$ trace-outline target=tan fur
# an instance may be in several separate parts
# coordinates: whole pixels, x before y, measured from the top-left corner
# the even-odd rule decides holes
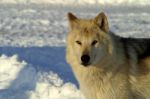
[[[140,60],[136,67],[134,67],[129,63],[129,59],[124,56],[123,51],[122,49],[121,51],[122,45],[118,43],[120,42],[113,42],[109,36],[108,33],[109,29],[108,26],[108,22],[106,17],[104,13],[101,13],[93,19],[87,20],[83,19],[79,19],[75,16],[73,14],[69,13],[68,15],[70,27],[70,33],[68,33],[67,42],[66,58],[68,63],[70,64],[74,73],[76,77],[79,82],[81,91],[82,91],[85,97],[85,99],[150,99],[150,71],[149,73],[150,65],[150,58],[147,58]],[[91,57],[91,62],[90,66],[86,67],[81,65],[80,62],[80,58],[83,53],[88,53]],[[99,40],[97,44],[93,46],[90,45],[93,40],[96,40],[94,39]],[[82,45],[80,45],[76,44],[76,40],[77,40],[81,41]],[[95,57],[93,54],[96,54],[96,59]]]

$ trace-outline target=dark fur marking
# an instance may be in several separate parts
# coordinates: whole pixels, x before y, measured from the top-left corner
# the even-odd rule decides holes
[[[118,36],[111,32],[110,31],[110,35],[116,39],[119,41],[117,42],[121,42],[123,47],[124,47],[124,52],[127,58],[130,58],[131,55],[129,55],[133,53],[131,51],[132,49],[135,53],[133,54],[137,55],[137,59],[143,59],[150,56],[150,39],[144,38],[125,38]]]
[[[123,43],[126,48],[124,49],[127,50],[126,52],[130,52],[132,48],[136,53],[134,54],[137,54],[138,58],[138,59],[142,59],[147,57],[150,56],[150,39],[145,39],[137,38],[139,39],[131,38],[122,38]],[[131,53],[127,53],[129,54]]]

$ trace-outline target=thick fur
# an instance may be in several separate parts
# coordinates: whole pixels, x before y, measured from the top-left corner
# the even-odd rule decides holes
[[[75,75],[80,84],[80,88],[84,95],[86,99],[150,99],[150,43],[150,39],[142,39],[124,38],[117,36],[109,31],[108,23],[106,15],[103,13],[101,13],[94,18],[89,20],[85,19],[80,19],[73,15],[74,14],[69,13],[68,15],[70,28],[70,32],[68,33],[67,40],[66,58],[68,63],[70,64]],[[81,64],[81,55],[87,54],[91,57],[90,63],[87,67]],[[96,43],[91,43],[96,40]]]

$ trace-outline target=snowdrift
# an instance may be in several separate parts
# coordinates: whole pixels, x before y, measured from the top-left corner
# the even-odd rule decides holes
[[[84,99],[82,95],[75,85],[71,83],[63,83],[63,80],[58,77],[58,75],[50,71],[49,73],[45,73],[37,72],[33,66],[29,64],[24,61],[19,61],[16,54],[10,57],[3,55],[1,56],[0,57],[0,99]]]

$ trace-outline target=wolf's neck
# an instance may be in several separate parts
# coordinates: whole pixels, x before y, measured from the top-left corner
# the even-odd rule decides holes
[[[111,32],[110,31],[109,35],[111,39],[113,49],[112,50],[112,56],[113,60],[119,64],[124,64],[126,60],[126,56],[125,56],[122,42],[120,42],[120,38],[122,38],[118,36]]]
[[[96,66],[92,66],[86,67],[80,66],[80,64],[73,65],[75,66],[73,68],[76,75],[78,79],[81,79],[78,81],[82,81],[79,83],[83,83],[83,85],[86,83],[87,83],[86,85],[88,85],[88,83],[92,83],[91,82],[91,81],[95,83],[97,85],[96,83],[101,83],[102,81],[104,85],[105,85],[104,81],[109,82],[109,80],[112,80],[110,79],[115,78],[119,76],[120,77],[124,75],[128,72],[127,68],[128,67],[124,66],[129,64],[125,64],[122,60],[118,59],[117,58],[117,54],[116,57],[113,55],[109,55],[109,54]],[[95,79],[97,79],[96,81],[92,81]],[[123,78],[118,78],[121,79]],[[114,52],[113,54],[115,54]],[[85,80],[86,82],[84,82]]]
[[[106,52],[104,57],[100,60],[96,67],[100,67],[99,68],[106,71],[110,69],[111,70],[115,70],[113,69],[119,68],[120,65],[124,65],[126,62],[127,64],[125,54],[124,55],[124,50],[122,48],[122,44],[119,40],[121,39],[119,37],[112,33],[109,33],[109,37],[110,35],[112,50],[111,48],[112,52],[111,53],[107,52]]]

